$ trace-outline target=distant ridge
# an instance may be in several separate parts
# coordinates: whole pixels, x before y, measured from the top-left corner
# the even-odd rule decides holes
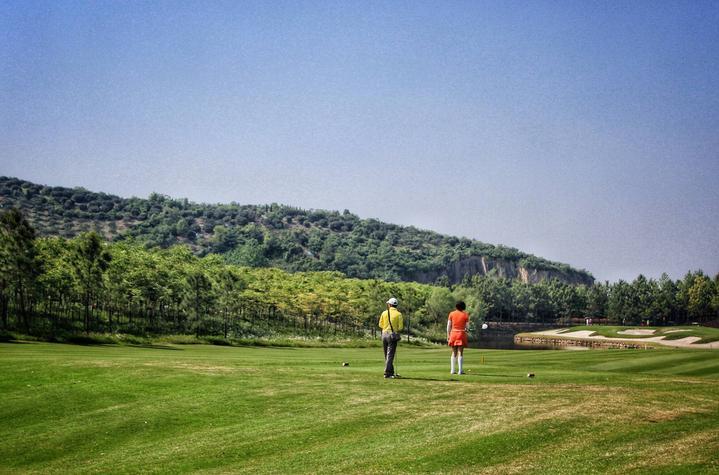
[[[71,237],[88,230],[95,230],[110,240],[135,239],[151,246],[189,245],[198,255],[219,253],[229,262],[242,265],[278,267],[290,271],[339,271],[350,277],[429,283],[455,284],[475,275],[487,275],[518,280],[529,283],[550,279],[576,284],[593,285],[594,279],[590,273],[525,253],[513,248],[445,235],[430,231],[384,223],[374,219],[362,219],[348,211],[305,210],[283,205],[200,204],[153,193],[147,199],[122,197],[76,188],[46,186],[11,177],[0,177],[0,207],[20,209],[41,235]]]

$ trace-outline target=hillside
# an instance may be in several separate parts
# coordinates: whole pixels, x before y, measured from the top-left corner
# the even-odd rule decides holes
[[[334,270],[352,277],[405,281],[459,283],[467,275],[494,275],[531,283],[553,278],[569,283],[592,285],[594,278],[587,272],[521,252],[513,248],[445,235],[430,231],[384,223],[374,219],[362,219],[348,211],[305,210],[283,205],[200,204],[156,194],[150,195],[147,199],[122,197],[75,188],[43,186],[15,178],[0,177],[0,208],[18,207],[41,235],[74,236],[83,231],[95,230],[110,240],[134,239],[152,246],[167,247],[174,244],[186,243],[199,255],[213,253],[222,254],[227,262],[243,265],[276,267],[291,271]]]

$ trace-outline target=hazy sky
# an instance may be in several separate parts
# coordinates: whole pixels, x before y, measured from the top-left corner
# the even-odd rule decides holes
[[[640,273],[657,278],[664,270],[677,279],[690,269],[719,273],[719,1],[508,2],[293,1],[43,2],[0,0],[0,174],[56,186],[78,186],[120,195],[145,197],[152,191],[201,202],[282,203],[307,208],[350,210],[358,215],[506,245],[591,271],[599,280],[633,279]]]

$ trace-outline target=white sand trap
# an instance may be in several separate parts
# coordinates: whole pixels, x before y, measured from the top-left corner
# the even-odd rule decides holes
[[[607,337],[600,335],[591,335],[595,332],[586,330],[574,331],[567,331],[571,329],[563,328],[565,329],[559,329],[536,332],[533,333],[539,335],[557,336],[581,339],[616,341],[622,341],[635,344],[645,342],[651,342],[660,344],[665,346],[698,348],[705,349],[719,349],[719,341],[701,344],[694,343],[702,339],[700,337],[690,336],[675,340],[666,340],[664,336],[658,336],[646,338],[635,338],[631,339]]]
[[[556,335],[583,338],[591,337],[594,332],[585,330],[577,331],[570,331],[566,328],[563,329],[549,330],[537,332],[533,332],[536,334],[545,335]]]
[[[674,330],[670,330],[663,332],[666,333],[673,333],[682,332],[691,331],[688,329],[678,329]]]
[[[619,334],[634,335],[651,335],[655,333],[655,330],[651,329],[629,329],[627,330],[620,331],[616,332]]]
[[[565,336],[581,338],[594,338],[594,331],[586,330],[581,330],[577,331],[574,331],[570,332],[562,333],[562,336]]]

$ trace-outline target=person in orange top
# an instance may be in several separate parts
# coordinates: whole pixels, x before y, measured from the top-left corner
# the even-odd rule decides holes
[[[455,357],[457,360],[457,374],[464,374],[463,369],[463,350],[468,344],[469,314],[465,312],[466,306],[462,300],[456,303],[455,310],[449,313],[447,327],[447,336],[448,344],[452,349],[450,369],[450,374],[455,374]]]

